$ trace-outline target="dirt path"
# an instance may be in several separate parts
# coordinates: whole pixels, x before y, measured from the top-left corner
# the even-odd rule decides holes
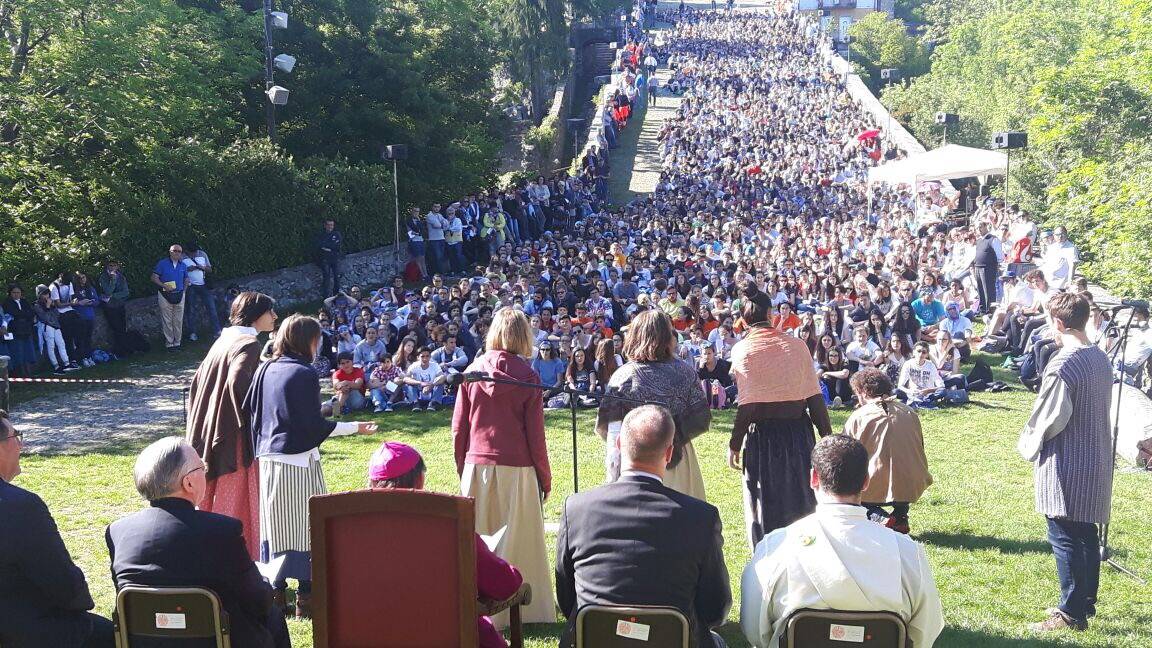
[[[151,356],[124,366],[129,370],[131,383],[80,385],[45,390],[45,394],[14,404],[11,416],[16,428],[24,432],[24,453],[59,453],[78,454],[115,451],[168,434],[183,432],[183,387],[190,379],[204,351],[196,353],[184,352],[177,357]],[[75,372],[67,377],[84,378],[88,372]]]

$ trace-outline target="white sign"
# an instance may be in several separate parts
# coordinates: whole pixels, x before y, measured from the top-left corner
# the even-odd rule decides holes
[[[186,629],[186,615],[179,613],[155,613],[156,629],[168,629],[179,630]]]
[[[851,626],[839,624],[831,624],[830,629],[829,639],[833,641],[863,643],[865,636],[865,626]]]
[[[619,636],[634,639],[641,641],[649,641],[650,626],[622,620],[617,621],[616,634]]]

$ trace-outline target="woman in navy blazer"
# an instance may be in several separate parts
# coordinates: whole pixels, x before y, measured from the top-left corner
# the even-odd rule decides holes
[[[320,461],[319,446],[330,436],[373,433],[377,427],[375,423],[333,422],[321,415],[319,377],[311,365],[321,343],[321,327],[316,319],[296,314],[285,319],[276,336],[272,360],[263,364],[257,371],[245,399],[244,408],[250,417],[254,451],[259,462],[260,486],[260,559],[265,562],[284,557],[273,583],[277,605],[286,605],[287,577],[299,580],[295,612],[298,618],[310,617],[311,570],[308,501],[311,496],[327,493]]]

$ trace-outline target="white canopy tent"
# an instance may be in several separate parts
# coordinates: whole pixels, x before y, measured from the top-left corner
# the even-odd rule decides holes
[[[868,180],[869,184],[884,182],[891,184],[905,183],[911,185],[920,182],[944,180],[967,177],[1005,174],[1008,163],[1008,155],[1002,152],[948,144],[937,149],[909,157],[905,159],[869,169]]]

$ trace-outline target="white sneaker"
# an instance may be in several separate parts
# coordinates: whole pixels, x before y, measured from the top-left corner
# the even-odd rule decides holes
[[[843,406],[843,402],[841,398],[842,397],[837,396],[833,398],[832,407],[834,408],[838,408]]]
[[[192,342],[198,341],[198,336],[196,333],[192,333],[189,337],[190,341],[194,341]]]

